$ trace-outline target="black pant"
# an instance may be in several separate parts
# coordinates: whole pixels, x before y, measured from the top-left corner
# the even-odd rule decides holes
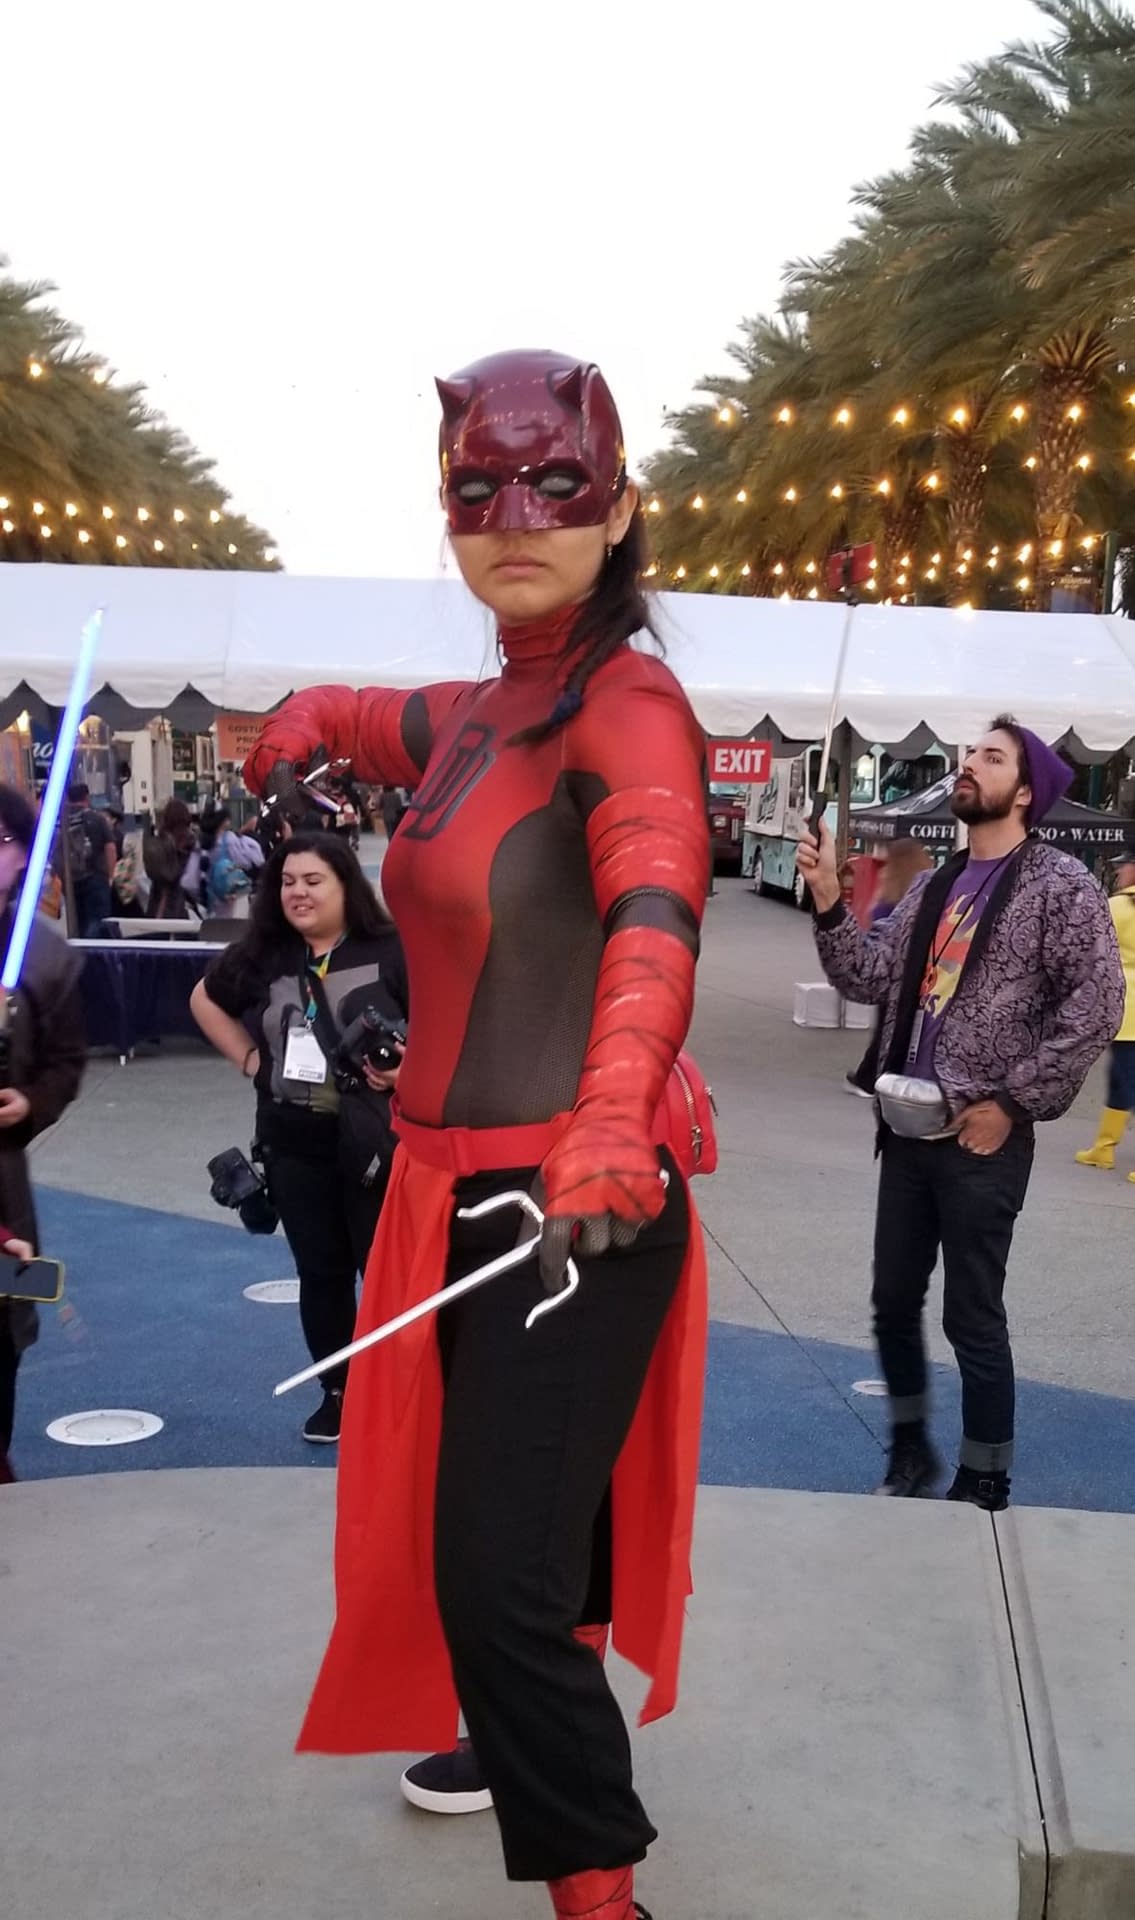
[[[508,1876],[518,1880],[549,1880],[579,1871],[627,1866],[642,1859],[655,1833],[634,1790],[628,1734],[597,1654],[573,1638],[574,1627],[609,1617],[609,1493],[612,1470],[638,1404],[649,1363],[683,1266],[689,1223],[684,1185],[673,1174],[665,1212],[627,1252],[581,1263],[581,1287],[575,1298],[525,1332],[525,1316],[543,1295],[534,1261],[448,1308],[438,1318],[445,1392],[436,1510],[435,1561],[437,1594],[461,1706],[497,1810]],[[518,1216],[511,1212],[476,1223],[454,1222],[446,1281],[453,1281],[516,1243]],[[458,1184],[458,1205],[469,1205],[498,1190],[531,1184],[531,1173],[484,1176]]]
[[[1006,1469],[1011,1464],[1014,1423],[1014,1371],[1002,1294],[1015,1221],[1025,1198],[1035,1143],[1030,1127],[1017,1127],[999,1152],[986,1158],[965,1151],[955,1139],[933,1142],[887,1136],[883,1147],[875,1235],[873,1302],[876,1338],[896,1424],[924,1417],[928,1405],[926,1360],[922,1334],[922,1308],[940,1248],[944,1266],[943,1329],[957,1357],[963,1388],[962,1464],[984,1471]]]
[[[0,1464],[9,1450],[14,1426],[16,1380],[20,1357],[12,1336],[6,1303],[0,1302]]]
[[[101,934],[104,921],[111,916],[112,909],[111,886],[109,877],[101,873],[94,872],[74,878],[73,887],[77,918],[79,922],[78,938],[96,938]]]
[[[349,1344],[353,1337],[357,1308],[356,1281],[366,1264],[385,1192],[385,1178],[368,1189],[342,1173],[335,1159],[323,1152],[302,1156],[272,1149],[267,1165],[270,1196],[279,1213],[299,1277],[301,1326],[312,1358],[315,1362]],[[347,1366],[343,1364],[321,1375],[325,1389],[341,1390],[346,1384]]]

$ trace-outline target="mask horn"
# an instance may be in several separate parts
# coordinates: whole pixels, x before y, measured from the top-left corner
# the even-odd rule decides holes
[[[581,414],[583,410],[584,384],[584,367],[578,363],[567,370],[553,374],[550,378],[551,391],[566,406]]]
[[[438,377],[435,381],[446,425],[452,427],[466,410],[475,392],[475,381],[465,378],[443,379]]]

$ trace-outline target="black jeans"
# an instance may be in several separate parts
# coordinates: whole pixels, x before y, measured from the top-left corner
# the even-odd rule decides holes
[[[6,1304],[0,1301],[0,1463],[10,1448],[14,1424],[16,1381],[20,1357],[12,1337]]]
[[[92,872],[75,879],[73,884],[76,912],[79,923],[78,938],[96,938],[101,934],[104,921],[112,915],[111,883],[104,873]]]
[[[351,1343],[357,1311],[356,1282],[366,1264],[385,1192],[385,1178],[369,1189],[342,1173],[335,1159],[326,1154],[298,1155],[272,1150],[266,1164],[270,1196],[279,1213],[299,1277],[301,1326],[314,1362]],[[343,1390],[348,1374],[344,1363],[320,1376],[326,1390]]]
[[[922,1308],[940,1249],[944,1266],[944,1331],[956,1355],[962,1379],[963,1430],[961,1462],[979,1471],[1006,1469],[1011,1464],[1014,1423],[1014,1372],[1002,1292],[1015,1222],[1027,1190],[1035,1145],[1031,1127],[1015,1127],[1002,1150],[986,1158],[965,1151],[956,1140],[916,1141],[888,1135],[883,1146],[875,1234],[873,1305],[876,1338],[896,1424],[924,1417],[928,1404],[926,1359],[922,1333]]]
[[[689,1229],[685,1187],[673,1175],[664,1214],[625,1252],[581,1263],[581,1287],[575,1298],[526,1333],[525,1316],[543,1295],[534,1261],[467,1297],[438,1316],[445,1394],[436,1506],[435,1561],[437,1594],[462,1710],[495,1804],[510,1879],[547,1880],[590,1869],[612,1869],[640,1861],[655,1835],[633,1787],[629,1736],[598,1656],[573,1638],[573,1628],[609,1617],[609,1493],[612,1470],[632,1421],[653,1352],[682,1270]],[[519,1219],[511,1213],[452,1226],[448,1282],[515,1244]],[[480,1177],[457,1184],[458,1205],[470,1205],[496,1191],[532,1184],[531,1172]]]

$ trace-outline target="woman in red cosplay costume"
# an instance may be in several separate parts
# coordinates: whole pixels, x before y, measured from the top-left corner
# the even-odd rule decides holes
[[[599,369],[549,352],[510,352],[440,382],[442,498],[464,580],[498,618],[502,671],[492,679],[402,691],[321,687],[294,696],[269,720],[245,771],[251,788],[298,810],[298,771],[315,760],[348,759],[358,779],[414,789],[408,812],[387,854],[383,885],[406,951],[413,1016],[398,1088],[400,1146],[364,1285],[360,1334],[517,1243],[516,1213],[459,1221],[456,1210],[518,1186],[533,1192],[546,1214],[537,1257],[356,1361],[345,1400],[338,1496],[336,1621],[299,1747],[337,1753],[453,1746],[460,1707],[497,1812],[509,1878],[548,1881],[556,1915],[632,1920],[633,1870],[656,1835],[633,1788],[629,1737],[601,1664],[607,1621],[618,1649],[652,1678],[644,1721],[673,1708],[689,1572],[706,1328],[704,1252],[685,1184],[656,1120],[690,1017],[709,858],[702,778],[703,735],[677,682],[660,660],[627,644],[651,624],[640,586],[646,538],[615,406]],[[525,1332],[531,1306],[562,1285],[570,1253],[582,1276],[576,1298]]]

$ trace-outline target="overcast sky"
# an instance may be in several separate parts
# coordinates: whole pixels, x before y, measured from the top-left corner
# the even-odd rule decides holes
[[[0,244],[18,274],[56,282],[60,307],[125,377],[143,379],[157,404],[213,458],[240,508],[273,532],[292,571],[428,575],[439,566],[434,376],[498,347],[547,344],[600,362],[621,405],[632,461],[660,443],[664,408],[683,404],[700,375],[719,369],[740,317],[775,305],[782,262],[827,247],[846,229],[851,185],[902,161],[908,130],[927,113],[932,86],[1016,36],[1038,37],[1044,21],[1028,0],[862,0],[780,4],[775,0],[578,0],[561,7],[530,0],[322,0],[181,0],[62,0],[61,5],[4,8],[3,203]]]

